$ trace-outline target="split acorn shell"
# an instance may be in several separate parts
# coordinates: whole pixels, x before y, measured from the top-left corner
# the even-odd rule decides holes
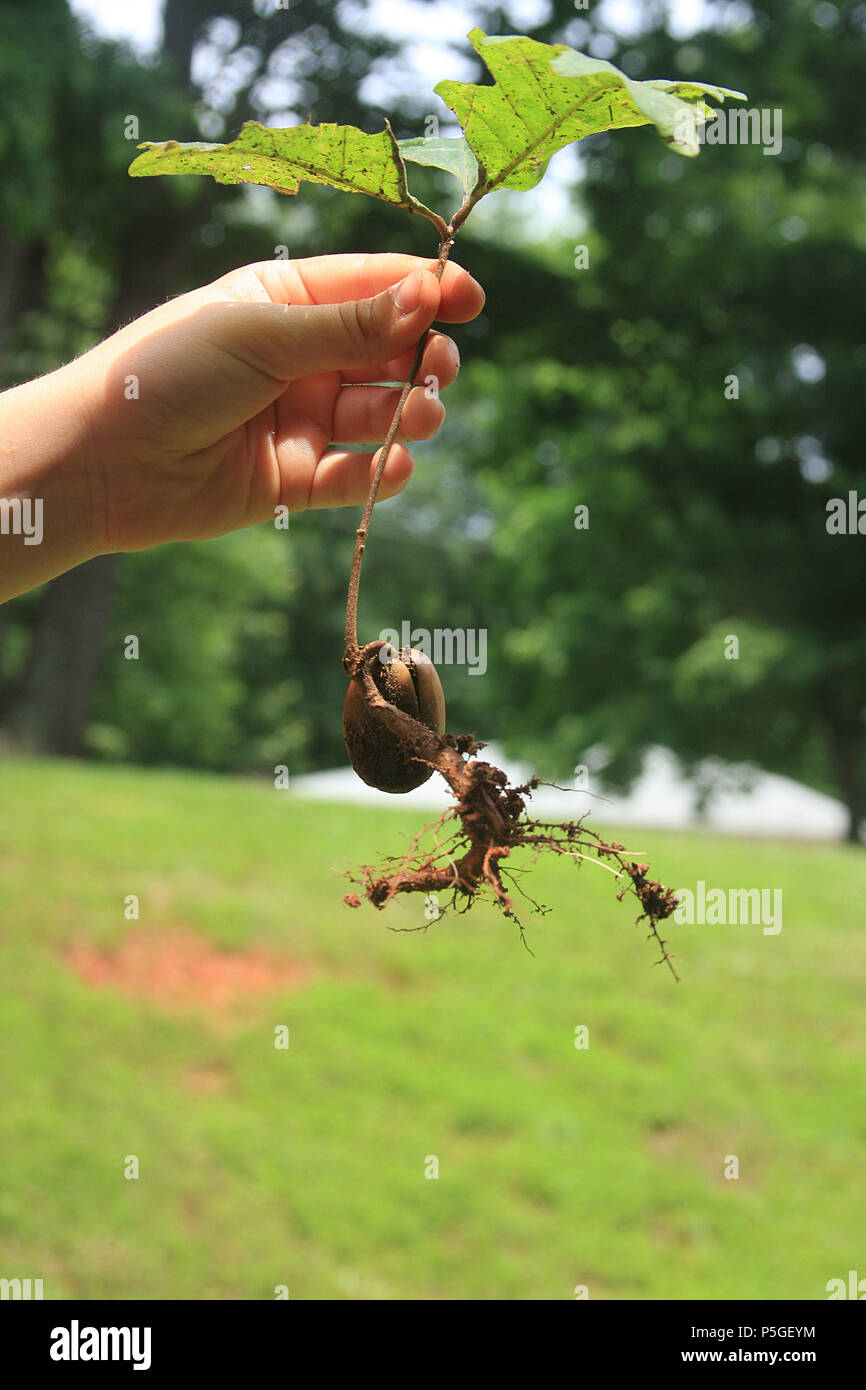
[[[388,729],[365,701],[360,679],[355,676],[350,682],[345,699],[343,715],[344,738],[352,765],[358,776],[368,785],[383,791],[396,794],[406,793],[425,783],[433,773],[427,764],[412,759],[392,731]],[[371,674],[381,694],[388,702],[441,735],[445,729],[445,706],[444,693],[435,666],[425,654],[415,649],[403,648],[399,652],[386,644],[381,651],[390,658],[386,663],[381,660],[373,661]]]

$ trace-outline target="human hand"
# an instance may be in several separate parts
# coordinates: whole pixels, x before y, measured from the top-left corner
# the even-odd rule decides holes
[[[481,312],[484,292],[468,273],[449,261],[439,284],[432,272],[436,262],[399,254],[328,256],[247,266],[150,311],[66,367],[0,397],[0,437],[12,435],[13,446],[0,473],[0,495],[46,495],[44,555],[30,557],[31,584],[91,555],[138,549],[168,541],[209,537],[271,518],[280,504],[292,511],[363,503],[376,456],[328,446],[380,442],[388,430],[401,389],[375,383],[406,380],[420,336],[436,317],[446,322],[466,322]],[[419,385],[407,399],[398,440],[429,438],[441,424],[445,409]],[[431,333],[417,378],[435,377],[440,388],[452,383],[460,364],[456,346],[445,334]],[[413,470],[411,455],[399,441],[391,450],[379,493],[384,498],[400,490]]]

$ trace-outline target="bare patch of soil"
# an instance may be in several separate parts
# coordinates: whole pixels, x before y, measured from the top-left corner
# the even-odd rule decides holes
[[[226,1094],[231,1088],[231,1082],[230,1075],[226,1068],[213,1064],[207,1064],[190,1069],[185,1075],[183,1079],[185,1085],[190,1092],[199,1097],[207,1097]]]
[[[63,959],[90,987],[113,989],[132,997],[143,998],[168,1009],[202,1006],[219,1012],[252,995],[298,988],[312,975],[310,967],[273,954],[261,948],[230,950],[215,947],[192,930],[180,928],[129,932],[113,950],[82,943],[67,946]]]

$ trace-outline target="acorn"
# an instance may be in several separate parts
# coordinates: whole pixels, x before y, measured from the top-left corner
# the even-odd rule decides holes
[[[424,763],[412,759],[397,739],[365,701],[360,680],[355,676],[349,684],[344,705],[343,722],[344,738],[352,765],[358,776],[368,785],[392,794],[406,793],[427,782],[433,770]],[[379,691],[388,702],[441,735],[445,729],[445,705],[443,689],[435,667],[426,655],[415,649],[403,648],[399,651],[385,643],[370,672]]]

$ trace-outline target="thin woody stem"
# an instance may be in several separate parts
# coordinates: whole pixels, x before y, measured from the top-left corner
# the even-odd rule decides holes
[[[428,328],[419,340],[409,374],[404,384],[372,477],[360,524],[357,531],[347,597],[344,666],[349,674],[354,674],[360,655],[357,633],[357,611],[361,571],[372,512],[384,470],[400,425],[405,404],[412,389],[420,366],[430,330]],[[440,282],[454,241],[454,223],[445,230],[440,246],[435,275]]]

